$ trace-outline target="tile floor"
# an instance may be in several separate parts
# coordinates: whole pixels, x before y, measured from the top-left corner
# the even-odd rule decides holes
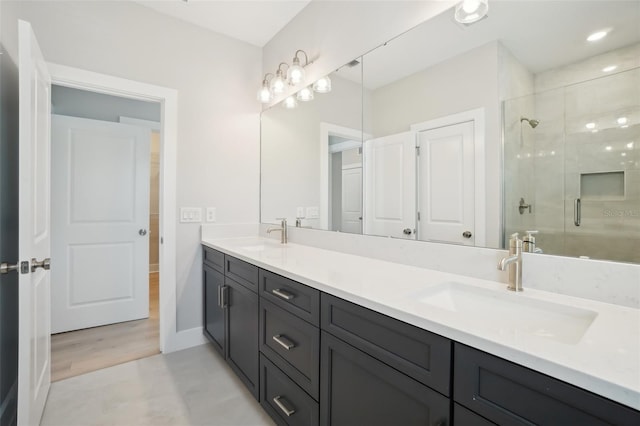
[[[240,381],[209,344],[165,355],[161,354],[96,371],[53,383],[44,412],[41,425],[73,426],[78,425],[121,425],[126,426],[159,425],[274,425],[272,421]]]

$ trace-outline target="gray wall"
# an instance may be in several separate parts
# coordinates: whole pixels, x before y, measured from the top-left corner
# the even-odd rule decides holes
[[[69,116],[114,122],[119,122],[119,117],[123,116],[140,119],[159,122],[161,118],[161,105],[157,102],[147,102],[71,88],[52,85],[52,114]]]

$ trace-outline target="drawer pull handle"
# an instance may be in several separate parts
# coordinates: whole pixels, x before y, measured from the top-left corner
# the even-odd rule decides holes
[[[278,334],[279,335],[275,335],[271,338],[276,342],[285,349],[289,350],[295,347],[295,344],[289,340],[289,339],[282,335]]]
[[[295,413],[295,409],[290,409],[283,403],[287,400],[284,400],[282,396],[281,397],[280,395],[273,398],[274,403],[281,409],[283,413],[289,417]]]
[[[290,300],[294,298],[294,295],[287,292],[283,290],[279,289],[274,289],[273,288],[272,293],[281,298],[286,300]]]

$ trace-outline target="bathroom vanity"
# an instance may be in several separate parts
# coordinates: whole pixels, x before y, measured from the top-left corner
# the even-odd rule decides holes
[[[635,309],[529,289],[519,295],[506,290],[504,284],[294,244],[278,244],[270,238],[203,239],[204,279],[204,333],[277,424],[303,425],[382,424],[477,425],[512,424],[640,424],[640,350],[639,343],[640,313]]]

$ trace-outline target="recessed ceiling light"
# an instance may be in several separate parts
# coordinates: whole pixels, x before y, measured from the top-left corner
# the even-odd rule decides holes
[[[630,142],[626,144],[626,147],[631,149],[632,148],[634,147],[634,142]]]
[[[602,69],[602,71],[607,73],[610,72],[615,71],[613,70],[617,69],[617,65],[611,65]]]
[[[617,123],[621,125],[627,124],[628,120],[627,117],[620,117],[617,119]]]
[[[600,31],[598,31],[591,34],[587,37],[587,41],[592,42],[594,42],[603,39],[608,33],[608,31],[604,30]]]
[[[588,129],[593,129],[597,126],[596,125],[594,122],[590,122],[585,125],[585,127]]]
[[[608,151],[611,151],[612,149],[612,147],[611,146],[607,146],[604,148]]]
[[[622,154],[621,152],[621,156],[624,157],[627,155],[624,151]]]

